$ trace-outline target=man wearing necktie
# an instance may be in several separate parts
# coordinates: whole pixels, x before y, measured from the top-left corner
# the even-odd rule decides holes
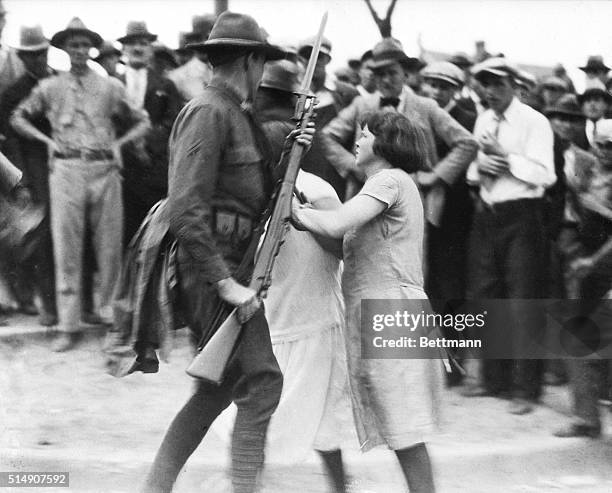
[[[543,115],[522,103],[515,96],[517,71],[503,58],[492,58],[474,67],[474,76],[484,88],[489,108],[478,117],[473,131],[480,144],[480,152],[468,170],[467,179],[473,186],[479,186],[479,195],[470,238],[468,260],[468,298],[476,300],[489,299],[534,299],[544,296],[546,253],[543,218],[543,198],[545,189],[553,185],[556,179],[553,157],[553,134],[549,123]],[[484,360],[483,364],[484,389],[472,389],[471,394],[489,393],[495,395],[510,392],[513,398],[510,411],[517,415],[532,411],[532,404],[540,395],[541,361],[529,359]],[[516,355],[520,358],[526,339],[533,341],[535,333],[526,334],[527,326],[536,330],[532,316],[527,310],[516,310],[509,304],[510,316],[505,319],[505,329],[510,340],[519,340]]]
[[[375,75],[378,91],[371,95],[358,97],[335,118],[328,124],[323,133],[323,139],[329,161],[333,164],[340,175],[348,179],[346,199],[357,193],[363,182],[363,176],[356,166],[353,153],[347,150],[354,146],[355,140],[361,131],[361,120],[366,114],[381,108],[399,112],[422,126],[425,132],[427,143],[429,169],[418,173],[417,181],[423,194],[426,217],[430,224],[439,225],[445,198],[445,187],[462,178],[469,164],[475,157],[477,150],[477,144],[470,133],[466,130],[435,102],[430,99],[416,95],[406,84],[407,79],[406,71],[419,62],[418,59],[409,57],[405,54],[399,41],[392,38],[385,38],[373,48],[371,66]],[[450,152],[441,160],[437,151],[436,140],[445,142]]]
[[[123,194],[125,208],[124,242],[126,246],[137,230],[150,208],[167,194],[168,155],[167,144],[172,126],[182,104],[182,99],[172,81],[156,73],[149,67],[153,53],[152,43],[157,39],[157,35],[150,33],[143,21],[130,21],[127,26],[126,34],[117,40],[123,44],[123,52],[127,61],[125,74],[119,78],[125,83],[127,96],[133,107],[146,110],[151,120],[151,128],[141,140],[123,148],[124,171]]]

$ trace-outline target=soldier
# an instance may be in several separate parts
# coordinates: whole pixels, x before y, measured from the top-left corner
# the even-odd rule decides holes
[[[283,379],[272,349],[268,325],[255,292],[241,284],[250,274],[252,261],[241,267],[250,245],[257,245],[254,228],[272,193],[275,170],[270,169],[272,153],[262,129],[252,113],[252,102],[262,76],[265,61],[285,58],[285,52],[266,43],[259,26],[252,17],[227,11],[218,18],[207,41],[191,47],[207,55],[213,67],[213,77],[201,96],[194,98],[179,114],[170,137],[169,190],[167,206],[170,230],[177,239],[181,297],[188,325],[197,337],[208,335],[217,300],[249,310],[254,314],[243,326],[242,337],[228,365],[225,378],[220,386],[198,380],[193,395],[174,419],[157,454],[143,490],[148,493],[171,491],[175,479],[218,415],[234,400],[238,409],[232,440],[232,482],[235,493],[249,493],[255,490],[257,476],[263,465],[265,440],[269,421],[279,401]],[[308,145],[311,138],[299,137],[298,142]]]

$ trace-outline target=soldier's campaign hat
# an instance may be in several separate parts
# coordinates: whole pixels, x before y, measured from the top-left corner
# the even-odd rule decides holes
[[[416,68],[422,63],[418,58],[410,57],[405,53],[401,44],[398,40],[389,37],[383,39],[372,48],[372,62],[371,66],[373,70],[376,70],[395,63],[400,63],[405,69]]]
[[[544,110],[544,114],[549,118],[556,115],[562,115],[577,118],[585,118],[577,98],[574,94],[565,94],[558,99],[553,105],[547,106]]]
[[[202,52],[208,53],[223,50],[227,50],[245,48],[252,51],[263,53],[267,60],[277,60],[285,58],[286,54],[281,48],[268,43],[258,23],[250,16],[242,14],[225,11],[219,16],[212,29],[209,37],[206,41],[187,45],[187,47]]]
[[[120,43],[125,44],[135,39],[145,39],[151,42],[156,41],[158,37],[156,34],[149,32],[146,23],[143,21],[129,21],[126,28],[126,34],[116,40],[120,42]]]
[[[444,81],[456,87],[462,87],[465,82],[465,77],[463,71],[456,65],[447,61],[437,61],[429,64],[421,70],[421,75],[426,79],[432,79]]]
[[[17,51],[28,52],[35,52],[48,49],[50,45],[49,41],[43,34],[42,28],[39,24],[34,26],[22,26],[20,29],[20,44],[14,47]]]
[[[70,36],[77,35],[83,35],[88,37],[95,48],[100,47],[103,43],[102,37],[97,33],[87,28],[81,19],[75,16],[68,24],[65,29],[56,33],[51,39],[51,45],[58,48],[63,48],[66,41]]]
[[[288,60],[278,60],[266,64],[260,85],[260,87],[274,89],[286,92],[294,93],[300,90],[299,82],[300,72],[298,65]]]

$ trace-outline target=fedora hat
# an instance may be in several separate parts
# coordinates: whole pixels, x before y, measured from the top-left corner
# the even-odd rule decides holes
[[[383,38],[380,42],[376,44],[372,50],[372,60],[371,69],[376,70],[395,63],[400,63],[405,69],[418,67],[422,63],[418,58],[410,57],[406,55],[400,42],[393,38],[387,37],[389,38]]]
[[[117,39],[120,43],[125,44],[136,38],[143,38],[151,42],[157,40],[157,35],[149,32],[146,23],[143,21],[129,21],[126,28],[126,34],[120,38]]]
[[[456,87],[462,87],[465,82],[465,77],[463,71],[456,65],[447,61],[437,61],[429,64],[421,70],[421,75],[426,79],[430,79],[441,80],[450,84]]]
[[[473,66],[474,64],[468,55],[462,52],[457,52],[450,57],[448,61],[453,64],[462,69],[465,69]]]
[[[112,41],[108,40],[104,40],[102,45],[98,49],[98,55],[94,59],[94,61],[98,62],[106,57],[113,55],[117,56],[121,56],[121,51],[115,47]]]
[[[594,72],[603,71],[608,72],[610,69],[610,67],[606,66],[601,55],[592,55],[594,56],[589,56],[586,65],[578,68],[585,72],[590,72],[588,71]]]
[[[544,111],[545,116],[549,117],[556,115],[562,115],[584,119],[585,117],[580,107],[577,97],[573,94],[565,94],[558,99],[554,104],[545,108]]]
[[[51,45],[58,48],[63,48],[67,38],[74,35],[83,35],[88,37],[92,43],[92,45],[96,48],[100,47],[103,43],[102,37],[97,33],[87,28],[81,19],[75,16],[68,24],[65,29],[54,34],[54,35],[51,39]]]
[[[298,65],[288,60],[278,60],[266,64],[260,85],[261,88],[265,88],[274,89],[286,92],[294,93],[299,91],[299,85],[300,71]]]
[[[569,87],[568,83],[564,80],[558,77],[554,76],[549,76],[544,80],[542,84],[542,88],[547,89],[557,90],[565,92],[569,92]]]
[[[203,15],[196,15],[192,17],[192,28],[191,32],[183,33],[184,45],[180,47],[185,49],[185,45],[199,43],[201,43],[207,40],[216,21],[217,17],[213,14],[207,14]]]
[[[20,44],[14,47],[17,51],[28,52],[35,52],[48,49],[50,45],[49,40],[44,37],[41,25],[37,25],[33,26],[22,26],[20,29]]]
[[[219,16],[214,25],[207,40],[203,42],[192,44],[188,44],[187,47],[205,53],[209,53],[222,50],[243,48],[252,51],[263,53],[267,60],[277,60],[285,58],[286,54],[284,50],[267,42],[259,25],[253,18],[247,15],[225,11]]]
[[[580,105],[581,105],[586,101],[590,99],[595,98],[601,97],[605,100],[607,104],[612,104],[612,94],[606,90],[604,84],[600,81],[596,81],[600,84],[595,84],[588,88],[581,94],[578,95],[577,98]]]

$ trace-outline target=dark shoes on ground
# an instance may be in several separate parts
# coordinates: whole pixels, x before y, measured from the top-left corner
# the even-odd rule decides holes
[[[29,302],[25,303],[21,303],[17,309],[18,312],[29,316],[35,316],[39,314],[39,312],[37,308],[33,302]]]
[[[140,350],[136,359],[131,367],[128,371],[128,374],[140,371],[140,372],[145,373],[157,373],[159,369],[159,361],[155,349],[151,347],[147,347],[144,349]]]
[[[54,341],[51,348],[55,352],[65,352],[74,349],[83,336],[80,332],[60,332]]]
[[[564,438],[581,437],[598,438],[601,434],[601,430],[600,426],[595,425],[591,425],[584,422],[576,422],[569,423],[569,424],[559,429],[554,432],[554,436]]]

